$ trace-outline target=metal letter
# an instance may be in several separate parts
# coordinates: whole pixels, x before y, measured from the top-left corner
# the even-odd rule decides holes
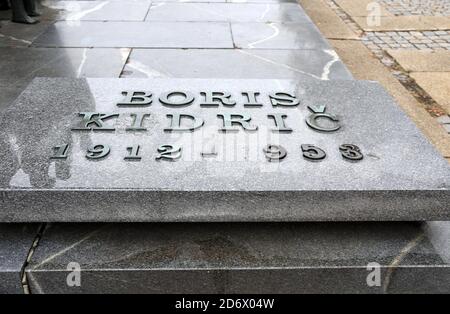
[[[257,95],[258,96],[261,94],[258,92],[242,92],[242,95],[246,97],[248,102],[244,103],[245,108],[246,107],[260,107],[264,105],[260,103],[259,103],[257,99]]]
[[[169,128],[165,128],[164,131],[168,132],[181,131],[179,132],[186,131],[193,131],[203,126],[204,122],[205,121],[201,118],[197,118],[194,116],[187,114],[183,114],[176,113],[172,114],[167,114],[166,116],[171,119],[171,123]],[[193,125],[190,127],[182,127],[181,124],[181,118],[183,118],[184,117],[193,120]]]
[[[269,97],[273,106],[288,106],[290,107],[299,105],[299,101],[295,96],[285,92],[279,92],[270,94],[269,93]]]
[[[284,118],[288,117],[287,116],[286,114],[277,113],[273,114],[268,114],[267,117],[275,119],[274,120],[276,128],[272,129],[273,132],[281,132],[288,133],[292,132],[292,129],[286,126],[285,123]]]
[[[106,120],[114,117],[118,117],[120,115],[118,114],[104,114],[93,112],[81,112],[77,114],[82,117],[81,126],[77,128],[72,128],[72,130],[80,130],[109,131],[113,131],[116,129],[114,128],[104,127],[103,125],[105,121]],[[89,126],[93,124],[95,126]]]
[[[212,91],[214,92],[201,92],[200,94],[205,98],[204,102],[201,103],[200,106],[207,107],[217,107],[221,104],[225,106],[233,106],[237,103],[233,100],[229,98],[231,98],[231,94],[226,92],[218,92]]]
[[[165,92],[159,96],[159,101],[163,104],[170,106],[186,106],[191,104],[195,99],[194,95],[193,94],[189,92],[177,91],[173,91],[169,92]],[[170,100],[171,96],[172,98],[174,96],[181,96],[185,99],[177,101]]]
[[[333,132],[338,130],[342,127],[339,123],[339,119],[334,115],[325,113],[326,107],[326,106],[315,107],[309,106],[308,107],[313,113],[306,120],[307,125],[313,129],[318,131],[325,132]],[[320,126],[316,120],[320,118],[325,118],[336,123],[337,124],[333,127],[328,127]]]
[[[233,127],[233,124],[240,124],[245,130],[250,131],[255,131],[258,129],[257,126],[254,126],[250,124],[251,117],[247,114],[235,114],[226,113],[222,114],[218,114],[217,116],[223,118],[223,127],[218,130],[225,132],[237,132],[238,130],[239,129]]]
[[[150,105],[152,102],[152,93],[148,91],[123,91],[122,94],[124,97],[121,101],[117,103],[117,106],[143,106]]]
[[[150,116],[150,114],[148,113],[130,113],[131,117],[134,118],[133,123],[131,126],[126,128],[126,131],[145,131],[148,129],[144,127],[143,128],[144,121],[146,117]]]

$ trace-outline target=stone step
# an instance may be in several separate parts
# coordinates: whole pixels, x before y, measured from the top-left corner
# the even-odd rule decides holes
[[[89,222],[157,221],[164,222],[187,221],[205,222],[242,221],[307,221],[446,220],[450,218],[449,205],[450,167],[378,83],[361,81],[276,80],[166,79],[41,79],[34,80],[21,96],[0,118],[1,159],[4,165],[0,170],[0,222]]]
[[[245,223],[226,224],[222,223],[186,224],[52,224],[46,229],[26,269],[27,282],[31,293],[258,293],[450,293],[450,271],[449,222],[410,223],[400,222],[383,223],[368,222],[364,223]]]

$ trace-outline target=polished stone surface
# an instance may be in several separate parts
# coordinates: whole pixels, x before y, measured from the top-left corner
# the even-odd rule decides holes
[[[171,3],[253,3],[264,4],[268,3],[272,4],[285,3],[297,3],[296,0],[152,0],[152,4],[159,3],[166,3],[164,2]],[[113,1],[117,1],[119,0],[115,0]]]
[[[33,78],[38,77],[119,77],[130,52],[130,49],[108,49],[62,48],[58,49],[54,48],[0,48],[1,61],[0,64],[0,110],[10,106],[14,101],[26,87]]]
[[[130,52],[130,49],[106,49],[100,48],[96,49],[74,48],[61,49],[47,48],[30,48],[26,49],[16,48],[0,48],[1,61],[0,64],[0,85],[5,85],[21,83],[27,84],[35,77],[119,77]]]
[[[165,79],[36,79],[9,110],[0,116],[1,158],[5,165],[0,170],[2,198],[0,205],[0,221],[279,221],[432,220],[450,219],[449,203],[450,167],[388,95],[378,83],[361,81],[205,80]],[[320,105],[327,106],[326,113],[338,115],[342,128],[334,133],[320,133],[307,126],[304,120],[312,114],[306,107]],[[116,131],[91,132],[70,130],[80,125],[79,112],[122,113],[119,118],[104,122],[109,127],[115,127]],[[194,132],[165,133],[170,121],[165,115],[178,112],[204,118],[205,125]],[[251,114],[251,124],[259,127],[257,132],[244,131],[239,126],[236,132],[219,132],[222,122],[217,114]],[[124,90],[150,90],[156,99],[151,106],[125,107],[115,106]],[[229,91],[238,102],[236,106],[200,107],[200,91]],[[192,105],[179,108],[164,106],[157,99],[165,91],[183,90],[192,92],[197,98]],[[300,101],[299,107],[271,107],[266,93],[277,91],[296,94]],[[156,160],[158,147],[166,144],[182,146],[182,157],[175,161]],[[354,144],[359,146],[365,157],[357,163],[344,160],[339,150],[340,144]],[[300,144],[313,144],[326,151],[327,157],[319,162],[308,161],[302,155]],[[280,162],[269,162],[262,150],[269,144],[282,145],[289,154]],[[151,113],[144,123],[146,131],[127,132],[132,112]],[[89,147],[107,143],[111,149],[110,154],[102,160],[89,160],[86,156]],[[274,122],[266,116],[273,113],[287,114],[286,123],[293,133],[274,133]],[[264,107],[244,108],[242,91],[258,91]],[[54,146],[70,144],[66,160],[50,160]],[[141,161],[126,161],[127,146],[140,145]],[[327,119],[321,125],[330,127]]]
[[[281,50],[201,49],[134,49],[122,73],[122,77],[129,78],[209,78],[213,77],[228,78],[256,78],[279,79],[353,79],[350,73],[333,50]]]
[[[67,20],[74,21],[86,20],[89,21],[143,21],[151,5],[151,0],[141,0],[137,1],[131,0],[109,1],[65,1],[43,0],[39,6],[40,15],[38,20],[42,21]],[[0,19],[10,19],[11,11],[0,11]]]
[[[237,48],[250,49],[331,49],[329,45],[320,33],[314,24],[310,23],[231,23],[234,44]]]
[[[151,4],[151,0],[131,1],[127,0],[117,1],[52,1],[46,0],[42,2],[42,13],[41,20],[58,20],[81,21],[143,21],[147,14]]]
[[[310,18],[308,17],[298,4],[291,3],[277,4],[267,4],[263,5],[259,4],[220,3],[160,3],[151,6],[146,19],[148,21],[221,21],[244,22],[311,22]]]
[[[0,294],[11,293],[23,293],[22,283],[22,276],[21,272],[38,231],[38,225],[34,224],[0,224]]]
[[[54,224],[47,229],[26,271],[32,293],[278,293],[450,293],[450,222],[408,223],[389,223],[369,222],[365,223],[307,223],[185,224]],[[80,286],[67,286],[68,263],[77,263],[80,267]],[[368,286],[367,279],[374,268],[368,268],[369,263],[378,263],[380,272],[379,286]]]
[[[33,25],[27,25],[23,24],[13,23],[9,21],[0,21],[0,47],[27,47],[31,45],[33,40],[34,40],[51,26],[53,22],[47,21],[41,21],[40,23]]]
[[[33,46],[44,47],[132,47],[138,48],[140,47],[157,48],[233,48],[230,28],[229,23],[195,22],[98,22],[81,21],[76,23],[66,22],[57,22],[53,25],[33,42]]]

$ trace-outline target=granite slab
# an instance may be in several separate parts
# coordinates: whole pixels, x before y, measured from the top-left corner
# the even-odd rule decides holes
[[[48,21],[42,21],[39,23],[32,26],[24,24],[14,23],[8,20],[9,21],[0,21],[0,47],[27,47],[31,45],[33,40],[34,40],[49,28],[54,22]]]
[[[0,158],[4,164],[0,171],[0,221],[232,221],[305,221],[446,220],[450,218],[450,167],[378,83],[363,81],[322,81],[189,79],[35,79],[14,104],[0,116]],[[152,92],[154,99],[140,97],[134,91]],[[251,91],[260,93],[254,101]],[[125,98],[136,95],[131,104]],[[217,101],[219,91],[225,97]]]
[[[42,6],[40,20],[55,20],[78,21],[143,21],[147,14],[151,4],[151,0],[129,1],[130,0],[114,1],[62,1],[46,0],[42,2]]]
[[[81,21],[74,23],[67,21],[58,21],[49,28],[33,42],[33,46],[42,47],[86,47],[121,48],[233,48],[230,27],[228,23],[220,22],[119,22],[111,21],[107,22]]]
[[[407,223],[403,222],[369,222],[365,223],[196,223],[166,224],[162,223],[144,224],[53,224],[45,232],[26,270],[31,293],[244,293],[450,293],[450,222]]]
[[[145,21],[218,21],[241,22],[307,22],[312,23],[311,19],[305,13],[298,4],[290,3],[259,5],[261,4],[222,3],[158,3],[151,6]]]
[[[27,259],[28,254],[38,233],[39,226],[36,224],[0,224],[0,294],[20,294],[24,292],[22,284],[22,271]]]
[[[269,23],[231,23],[234,44],[237,48],[248,49],[317,49],[315,50],[332,49],[313,23],[283,23],[271,22]]]
[[[34,77],[119,77],[130,52],[130,49],[121,49],[97,48],[93,49],[79,48],[0,48],[1,61],[0,64],[0,110],[10,106],[31,81]]]
[[[129,49],[120,49],[98,48],[93,49],[79,48],[0,48],[1,61],[0,64],[0,86],[6,86],[19,84],[26,85],[35,77],[119,77],[131,50]]]
[[[10,84],[4,85],[0,84],[0,112],[9,106],[12,105],[15,100],[26,87],[26,85],[18,84]]]
[[[284,79],[352,79],[352,76],[338,56],[333,50],[280,50],[258,49],[253,50],[227,49],[133,49],[121,77],[128,78],[208,78],[215,77],[241,79],[245,78]]]

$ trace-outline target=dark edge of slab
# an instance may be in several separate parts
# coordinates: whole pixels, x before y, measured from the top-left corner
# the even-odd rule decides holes
[[[447,207],[450,202],[450,190],[422,191],[265,191],[157,191],[115,190],[32,190],[10,190],[0,192],[2,196],[2,207],[10,209],[6,212],[0,212],[0,220],[4,222],[95,222],[100,220],[104,222],[216,222],[286,221],[409,221],[446,220],[450,219],[450,212]]]

